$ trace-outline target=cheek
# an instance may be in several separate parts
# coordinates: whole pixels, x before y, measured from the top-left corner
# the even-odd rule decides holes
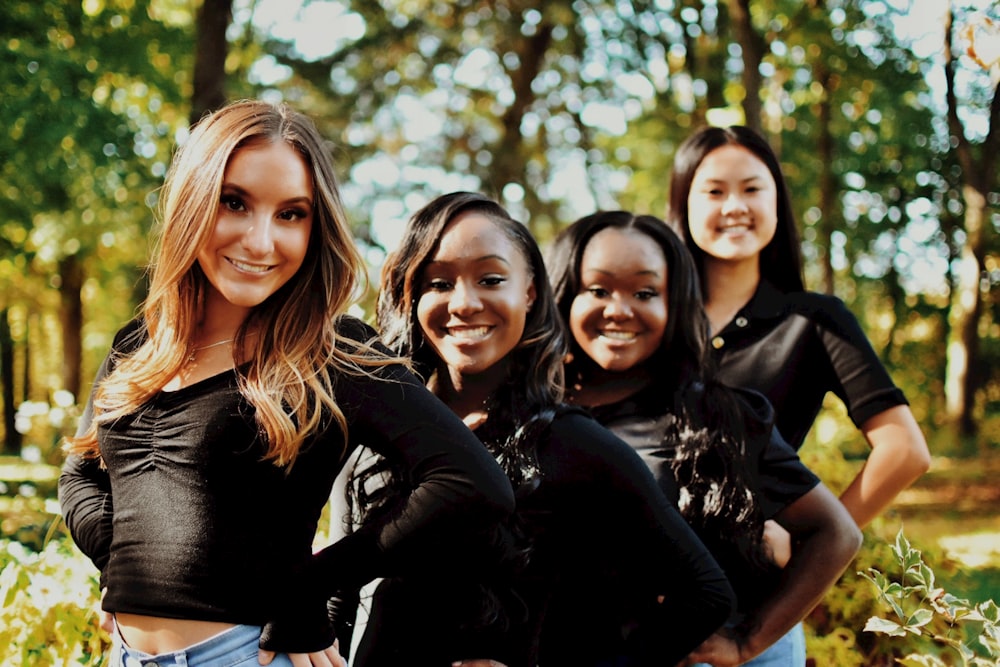
[[[416,311],[417,321],[424,338],[428,338],[433,331],[431,324],[431,320],[435,309],[435,301],[431,296],[425,294],[420,297],[416,305]]]
[[[311,238],[311,227],[305,227],[305,228],[290,235],[289,242],[290,253],[299,263],[303,262],[308,252]]]
[[[578,296],[572,303],[568,323],[571,335],[581,344],[587,339],[583,332],[589,309]]]

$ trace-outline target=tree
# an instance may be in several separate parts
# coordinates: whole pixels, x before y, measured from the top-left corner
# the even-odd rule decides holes
[[[990,194],[998,184],[996,169],[1000,140],[1000,97],[997,87],[1000,82],[1000,62],[994,60],[986,65],[992,70],[988,108],[988,127],[984,138],[978,144],[972,141],[960,115],[957,74],[959,56],[956,52],[954,43],[956,32],[954,8],[949,7],[945,17],[945,54],[947,121],[951,144],[961,171],[960,189],[964,206],[954,287],[950,305],[946,394],[947,415],[963,436],[974,436],[978,428],[974,416],[975,398],[979,376],[975,371],[979,366],[979,329],[982,310],[981,284],[991,232],[990,215]]]
[[[141,265],[149,216],[147,195],[154,190],[175,124],[177,78],[174,70],[188,41],[183,30],[158,18],[159,3],[121,1],[100,4],[20,1],[3,3],[0,13],[7,47],[0,59],[5,75],[0,81],[0,123],[6,130],[0,137],[0,182],[0,224],[10,252],[0,263],[0,276],[5,286],[0,306],[24,333],[38,314],[41,327],[48,327],[48,313],[59,313],[58,350],[41,346],[45,339],[25,337],[11,340],[15,359],[44,380],[36,385],[44,401],[52,390],[63,388],[78,396],[80,391],[85,309],[82,293],[90,276],[103,278],[96,290],[103,292],[104,270],[114,276],[120,267]],[[103,316],[123,318],[130,310],[129,299],[112,298]],[[122,275],[107,281],[118,285]],[[5,395],[5,407],[14,399]],[[13,391],[5,381],[4,391]]]
[[[192,125],[208,111],[220,108],[227,100],[225,92],[228,45],[226,34],[232,20],[232,0],[203,0],[202,5],[197,14],[196,45],[194,64],[193,87],[189,120]]]

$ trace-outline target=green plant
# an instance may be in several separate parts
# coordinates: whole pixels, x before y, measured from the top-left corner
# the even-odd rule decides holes
[[[896,661],[909,667],[937,667],[952,664],[944,660],[946,656],[957,655],[964,667],[1000,666],[1000,610],[992,599],[976,605],[936,587],[934,572],[924,561],[921,551],[913,548],[900,529],[892,546],[894,557],[903,570],[898,582],[874,568],[869,568],[868,573],[859,573],[874,585],[879,599],[888,606],[894,618],[871,617],[865,626],[864,631],[896,637],[920,637],[930,641],[923,653],[912,653]]]
[[[93,565],[74,548],[67,538],[50,540],[41,552],[35,552],[15,541],[0,540],[0,599],[4,603],[0,615],[0,665],[42,667],[72,665],[100,666],[104,661],[104,654],[110,645],[110,637],[100,628],[98,612],[98,583]]]

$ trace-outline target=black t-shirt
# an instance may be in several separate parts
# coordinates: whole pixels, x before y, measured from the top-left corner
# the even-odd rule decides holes
[[[60,502],[73,539],[102,571],[105,610],[177,618],[264,625],[267,648],[284,652],[306,652],[324,649],[332,640],[325,601],[335,590],[357,586],[394,570],[397,553],[428,528],[443,535],[442,525],[459,534],[495,523],[514,507],[509,481],[468,428],[404,367],[397,364],[372,369],[370,374],[337,373],[334,394],[350,428],[347,440],[333,420],[305,446],[290,470],[263,460],[264,446],[251,407],[238,390],[236,368],[175,391],[161,391],[134,413],[98,428],[98,439],[105,470],[97,460],[68,456],[60,480]],[[344,458],[360,442],[397,461],[417,480],[401,511],[372,524],[313,555],[312,545],[317,523]],[[141,327],[135,322],[116,337],[115,352],[126,353],[144,339]],[[373,339],[375,331],[355,320],[345,320],[339,327],[341,335],[363,341]],[[109,371],[106,361],[98,380]]]
[[[733,392],[746,418],[748,436],[744,471],[765,518],[771,518],[819,484],[819,479],[801,462],[796,453],[781,437],[773,427],[773,411],[765,398],[754,390],[728,389]],[[653,473],[665,495],[676,502],[680,495],[680,488],[671,466],[678,443],[664,442],[666,423],[674,417],[668,408],[668,403],[673,404],[671,391],[658,385],[651,385],[632,396],[615,403],[592,408],[595,418],[634,448]],[[727,575],[737,594],[737,611],[744,613],[753,609],[777,584],[778,570],[762,571],[754,567],[730,546],[723,545],[717,535],[700,535],[706,544],[712,545],[713,554],[726,569]],[[700,391],[699,385],[693,385],[688,391]]]
[[[765,395],[775,408],[778,431],[796,449],[800,448],[820,409],[825,395],[832,391],[843,401],[853,422],[859,426],[872,417],[890,408],[908,403],[902,391],[894,384],[855,317],[839,298],[810,292],[782,293],[766,281],[761,281],[752,299],[711,341],[720,379],[730,385],[756,389]]]
[[[456,563],[449,560],[440,580],[424,576],[383,581],[375,592],[365,635],[352,662],[356,667],[399,665],[448,665],[460,659],[491,658],[512,667],[535,666],[540,650],[546,665],[596,665],[624,642],[617,618],[606,608],[575,609],[583,623],[561,624],[566,592],[587,591],[604,573],[628,569],[642,581],[637,594],[648,601],[650,624],[659,638],[655,661],[633,664],[673,664],[691,651],[728,618],[733,594],[718,565],[659,489],[648,469],[629,447],[578,409],[560,410],[536,447],[540,474],[519,490],[516,519],[530,546],[526,567],[486,583],[501,594],[502,611],[490,627],[469,627],[461,611],[456,586],[465,581],[474,596],[482,573],[476,562]],[[667,597],[664,605],[655,604],[658,594]]]

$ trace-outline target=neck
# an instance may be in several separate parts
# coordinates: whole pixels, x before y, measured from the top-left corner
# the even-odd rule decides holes
[[[582,381],[570,387],[569,396],[570,402],[587,407],[595,407],[617,402],[637,393],[649,385],[653,379],[653,375],[643,364],[623,371],[609,371],[592,364],[584,373]]]
[[[758,256],[751,259],[738,262],[727,262],[706,258],[705,267],[705,309],[713,333],[719,331],[727,325],[741,308],[749,302],[761,281]]]
[[[447,367],[439,368],[427,385],[430,390],[460,417],[465,418],[476,412],[484,412],[486,401],[499,387],[506,377],[504,364],[496,364],[483,372],[472,374],[462,374]]]

